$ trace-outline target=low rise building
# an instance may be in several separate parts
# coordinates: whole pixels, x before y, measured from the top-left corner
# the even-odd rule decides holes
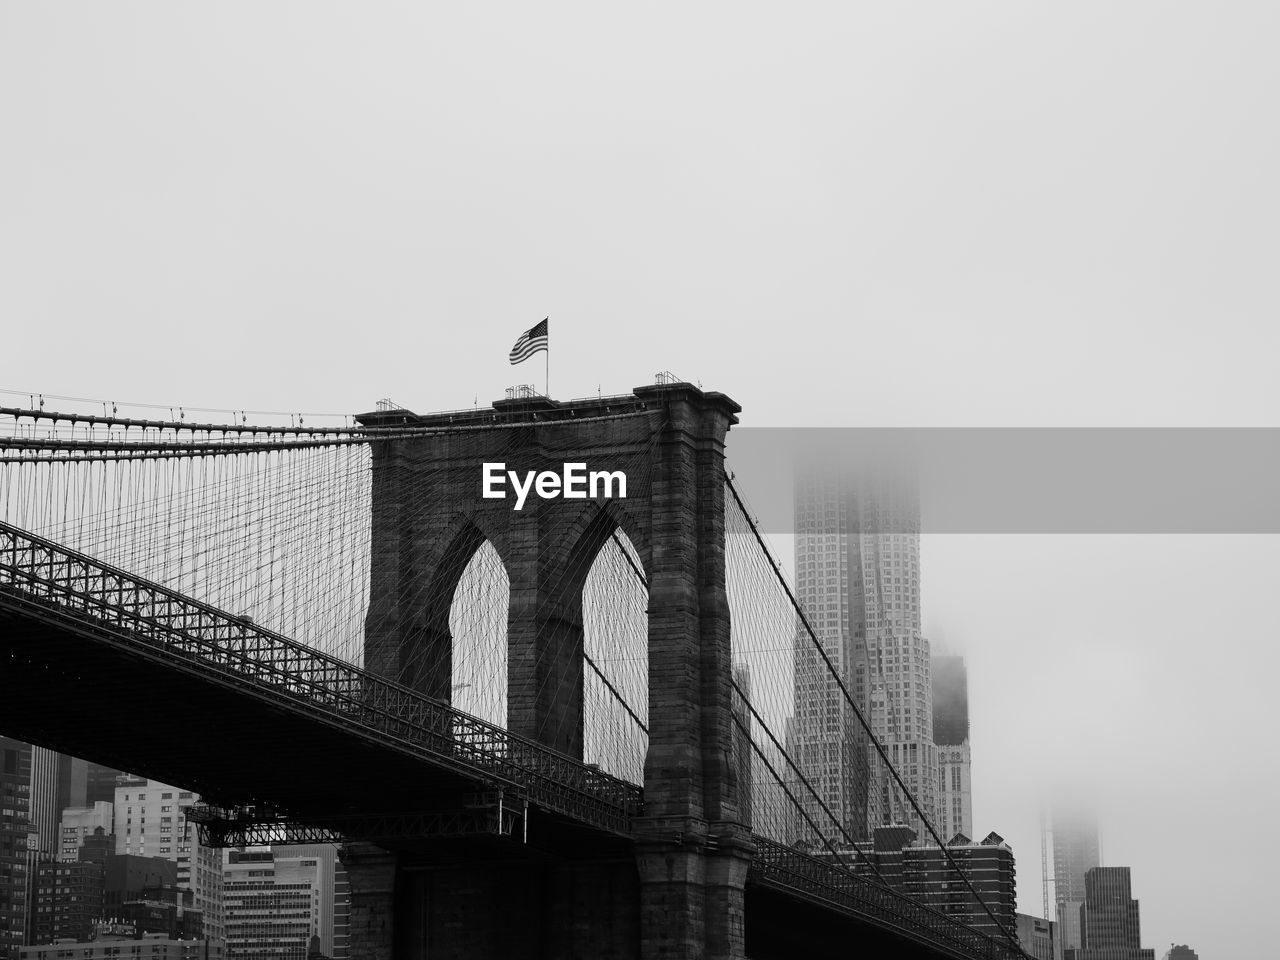
[[[77,960],[121,960],[132,957],[141,957],[147,960],[223,960],[227,955],[221,943],[201,940],[176,940],[162,935],[140,936],[127,924],[116,923],[102,926],[96,939],[87,943],[64,943],[23,947],[15,956],[16,960],[66,960],[69,956]]]
[[[1035,960],[1056,960],[1060,948],[1056,936],[1056,923],[1050,920],[1025,914],[1019,913],[1016,916],[1016,931],[1019,942],[1026,953]]]

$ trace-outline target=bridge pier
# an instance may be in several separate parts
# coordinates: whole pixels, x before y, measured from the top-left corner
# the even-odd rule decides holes
[[[509,855],[494,860],[492,853],[470,855],[466,846],[431,855],[393,855],[367,844],[345,845],[342,856],[351,882],[351,960],[640,960],[636,865],[629,857],[552,860],[545,853],[531,854],[527,848],[514,847]]]
[[[745,955],[745,889],[748,871],[755,849],[748,833],[735,824],[738,830],[720,836],[717,850],[708,857],[705,890],[708,916],[713,919],[706,932],[707,960],[734,960]]]
[[[641,957],[645,960],[671,960],[691,958],[702,960],[741,960],[745,955],[745,879],[754,848],[746,835],[735,835],[732,824],[727,834],[721,837],[689,836],[685,840],[657,839],[654,830],[669,832],[673,825],[650,822],[636,827],[651,837],[637,839],[636,854],[640,877]]]
[[[392,960],[396,957],[394,938],[395,932],[393,920],[396,910],[397,856],[370,843],[349,843],[340,847],[340,857],[347,872],[350,885],[350,960]]]

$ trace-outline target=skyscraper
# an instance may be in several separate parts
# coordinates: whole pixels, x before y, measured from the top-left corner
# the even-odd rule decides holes
[[[959,833],[971,836],[973,831],[971,768],[966,666],[961,656],[943,656],[935,654],[932,658],[933,713],[933,739],[938,751],[939,763],[939,783],[938,800],[939,830],[944,839],[949,839]]]
[[[1085,896],[1080,912],[1081,947],[1066,950],[1063,960],[1154,960],[1154,950],[1140,948],[1139,903],[1131,895],[1130,869],[1126,867],[1094,867],[1085,874]]]
[[[827,655],[909,790],[933,825],[937,823],[938,755],[932,739],[933,718],[930,649],[920,630],[919,512],[913,491],[901,485],[861,483],[814,472],[797,477],[795,497],[797,590],[799,602]],[[801,767],[811,772],[815,786],[829,808],[837,811],[854,838],[866,837],[877,824],[905,822],[922,837],[929,836],[881,760],[802,626],[795,645],[795,716],[789,746]]]
[[[98,802],[114,803],[116,780],[125,774],[121,771],[99,764],[90,762],[87,764],[84,806],[91,806]]]
[[[87,784],[89,762],[63,754],[58,755],[58,781],[57,808],[60,812],[69,808],[91,807],[93,804],[88,801]]]
[[[17,946],[32,938],[34,929],[33,901],[36,867],[39,861],[56,857],[58,850],[58,830],[59,756],[55,751],[0,736],[0,757],[3,761],[3,811],[0,815],[0,958],[5,958],[5,949],[12,949],[15,958]]]
[[[0,736],[0,960],[15,960],[24,941],[29,891],[28,848],[33,829],[30,818],[31,745]]]

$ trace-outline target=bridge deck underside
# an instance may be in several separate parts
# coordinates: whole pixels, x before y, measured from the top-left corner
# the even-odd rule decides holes
[[[495,784],[429,764],[411,750],[335,718],[325,719],[268,690],[221,676],[156,651],[123,647],[75,623],[53,623],[0,604],[0,732],[192,790],[218,805],[269,807],[292,820],[321,824],[349,817],[459,809],[474,801],[479,791],[492,791]],[[803,948],[815,957],[852,942],[866,945],[869,955],[920,956],[965,956],[969,951],[940,949],[855,912],[834,897],[829,901],[754,870],[748,884],[747,934],[753,957],[792,956],[797,945],[796,930],[804,930]],[[383,845],[400,851],[408,863],[497,859],[517,863],[565,859],[630,859],[631,842],[545,811],[531,812],[528,840],[474,837],[449,841],[403,838]]]
[[[931,944],[847,913],[834,904],[826,905],[795,896],[795,892],[762,882],[749,882],[746,889],[746,943],[748,955],[753,958],[787,960],[794,958],[875,958],[890,957],[903,960],[965,957],[962,953]]]
[[[356,725],[312,711],[255,684],[242,683],[154,651],[124,648],[93,633],[0,607],[0,732],[194,791],[208,802],[228,806],[249,805],[272,808],[291,819],[320,824],[331,818],[460,809],[504,785],[424,762],[420,754]],[[538,810],[529,818],[540,844],[604,837],[596,831],[550,812]],[[518,791],[512,790],[506,802],[519,805]]]

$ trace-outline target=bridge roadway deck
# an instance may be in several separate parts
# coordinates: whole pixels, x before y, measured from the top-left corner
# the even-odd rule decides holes
[[[0,729],[7,734],[192,789],[223,807],[272,805],[299,822],[398,814],[403,811],[457,809],[485,790],[527,801],[536,810],[543,843],[573,847],[588,839],[596,850],[615,856],[630,849],[630,822],[642,809],[641,788],[249,622],[10,525],[0,523]],[[874,925],[935,949],[938,956],[1000,960],[1020,954],[973,929],[881,886],[760,837],[749,881],[766,897],[772,894]]]

